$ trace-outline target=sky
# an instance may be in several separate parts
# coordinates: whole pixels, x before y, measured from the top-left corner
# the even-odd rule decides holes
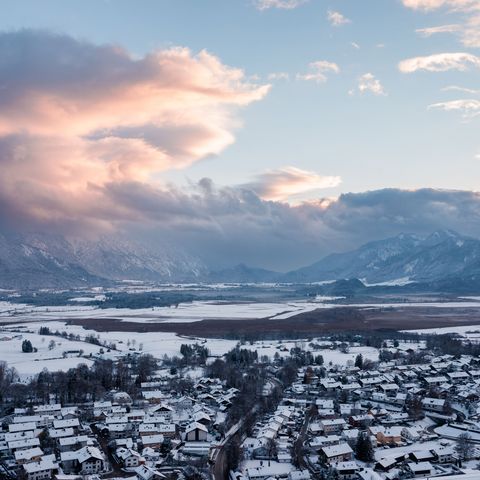
[[[404,232],[427,233],[449,227],[468,235],[480,236],[480,204],[477,185],[480,172],[480,0],[69,0],[3,0],[0,35],[0,227],[6,231],[42,231],[71,236],[125,235],[148,242],[168,242],[197,255],[214,268],[243,262],[281,271],[311,262],[330,252],[352,248],[360,243]]]

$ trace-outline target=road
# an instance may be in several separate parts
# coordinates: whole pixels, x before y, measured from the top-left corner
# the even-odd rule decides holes
[[[296,460],[296,464],[303,470],[308,468],[308,466],[303,455],[304,445],[307,436],[307,432],[309,424],[314,414],[311,407],[306,411],[304,422],[301,429],[296,441],[295,440],[293,451],[294,456],[294,460]]]
[[[240,420],[226,432],[225,437],[212,451],[210,456],[210,460],[213,464],[211,470],[212,478],[215,480],[226,480],[228,474],[227,470],[226,453],[224,448],[226,444],[236,436],[240,435],[241,429],[244,421]],[[253,414],[256,410],[256,406],[252,411]]]
[[[255,405],[244,417],[227,431],[223,440],[216,447],[212,449],[209,460],[212,465],[211,468],[211,475],[214,480],[227,480],[228,475],[225,445],[236,436],[242,434],[242,428],[246,418],[250,417],[251,415],[256,416],[259,406]],[[283,385],[279,380],[274,377],[267,378],[266,385],[269,381],[272,385],[275,384],[283,390]],[[239,441],[243,440],[241,437]],[[308,426],[308,420],[307,423],[307,428]]]

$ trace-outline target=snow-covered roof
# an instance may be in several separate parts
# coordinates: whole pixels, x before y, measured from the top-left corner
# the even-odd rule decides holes
[[[192,431],[197,429],[201,430],[205,432],[208,432],[208,429],[202,424],[198,422],[193,422],[187,426],[185,432],[188,433]]]
[[[351,448],[346,442],[342,444],[324,447],[323,446],[322,451],[328,459],[329,458],[336,457],[336,456],[349,454],[354,452]]]
[[[92,458],[103,461],[104,459],[103,455],[97,447],[87,446],[86,446],[76,452],[77,454],[77,458],[79,463],[82,463]]]
[[[28,474],[31,474],[43,471],[49,471],[54,470],[58,468],[58,464],[56,462],[55,455],[46,455],[40,458],[40,460],[33,462],[24,464],[23,466],[25,470]]]

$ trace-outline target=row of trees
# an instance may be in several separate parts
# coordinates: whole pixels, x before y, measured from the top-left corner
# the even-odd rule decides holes
[[[103,397],[105,393],[113,389],[124,391],[135,397],[140,393],[140,383],[148,380],[157,368],[157,360],[151,355],[127,357],[116,362],[109,360],[98,360],[90,367],[83,363],[65,372],[51,372],[45,369],[37,375],[28,383],[20,383],[18,375],[14,368],[9,367],[5,362],[0,362],[0,400],[2,404],[9,404],[13,406],[25,406],[34,402],[48,402],[52,396],[59,402],[66,404],[71,403],[78,403],[97,400]]]

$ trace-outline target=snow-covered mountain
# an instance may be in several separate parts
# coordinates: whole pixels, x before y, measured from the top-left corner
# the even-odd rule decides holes
[[[480,240],[460,235],[452,231],[438,231],[426,237],[410,234],[404,234],[383,240],[368,243],[353,251],[329,255],[313,265],[283,274],[242,265],[219,271],[211,271],[199,259],[176,247],[132,241],[118,236],[104,237],[95,241],[68,239],[58,235],[37,234],[33,235],[0,234],[0,288],[32,289],[43,288],[69,288],[108,283],[119,280],[132,280],[164,282],[314,282],[344,279],[359,279],[366,284],[403,284],[411,282],[440,284],[465,281],[470,284],[480,278]]]
[[[192,281],[206,275],[208,271],[201,261],[176,248],[166,245],[149,248],[143,244],[116,237],[104,237],[97,241],[79,240],[70,240],[58,235],[32,234],[28,235],[8,234],[0,235],[0,288],[34,289],[39,288],[68,288],[107,283],[112,280],[175,281]]]
[[[74,254],[77,261],[83,268],[98,276],[115,280],[170,281],[177,282],[197,280],[204,277],[208,271],[206,267],[199,259],[192,256],[180,249],[171,246],[154,244],[146,246],[145,244],[120,238],[109,238],[105,237],[96,242],[79,241],[74,243]]]
[[[404,283],[408,281],[423,282],[429,282],[453,276],[458,277],[480,273],[480,240],[463,236],[449,230],[435,232],[426,237],[409,234],[402,234],[392,238],[368,243],[353,251],[333,254],[326,257],[312,265],[290,272],[283,277],[288,281],[303,282],[357,278],[369,284],[376,283]]]
[[[66,288],[84,286],[94,283],[98,283],[98,279],[67,256],[57,256],[49,249],[33,243],[18,235],[10,236],[0,235],[0,288],[30,289],[43,288]]]

